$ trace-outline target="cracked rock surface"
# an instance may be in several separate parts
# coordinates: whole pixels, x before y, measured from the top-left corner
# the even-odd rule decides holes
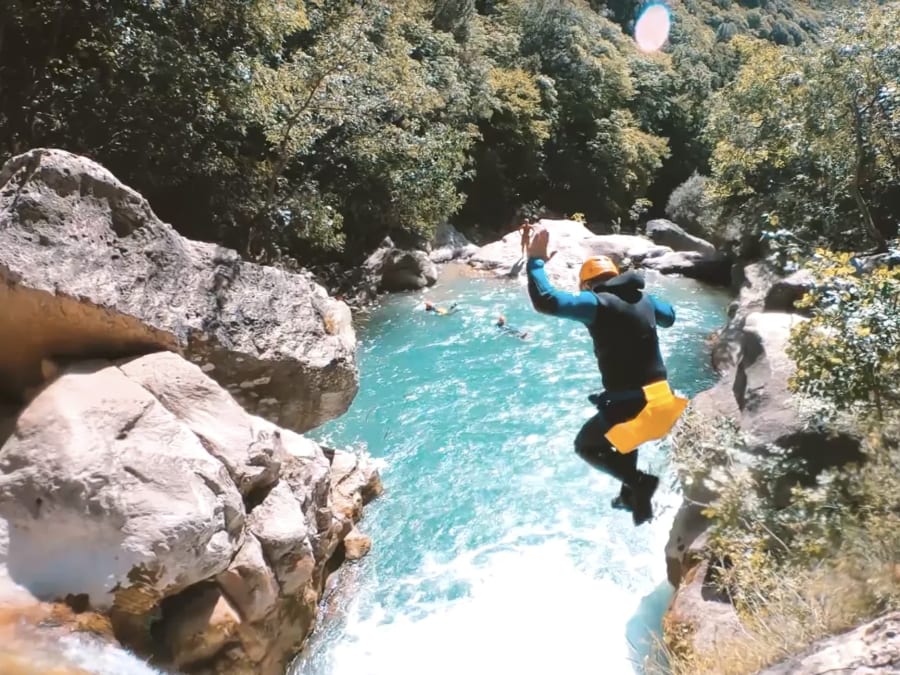
[[[361,514],[357,506],[381,492],[378,474],[365,458],[329,449],[243,410],[229,393],[193,364],[170,352],[158,352],[131,359],[83,361],[69,365],[22,410],[0,450],[0,591],[52,602],[78,597],[83,605],[110,617],[116,637],[126,646],[188,672],[278,673],[312,629],[328,566]]]
[[[41,368],[42,359],[132,356],[162,350],[174,351],[200,366],[246,409],[286,428],[302,433],[346,412],[358,389],[354,334],[349,307],[333,298],[309,276],[242,261],[234,250],[184,238],[156,217],[147,201],[101,166],[81,156],[54,149],[36,149],[10,159],[0,170],[0,308],[0,398],[25,403],[46,377]]]

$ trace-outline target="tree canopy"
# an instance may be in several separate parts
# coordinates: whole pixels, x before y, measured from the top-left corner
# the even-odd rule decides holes
[[[858,33],[855,46],[869,65],[858,73],[832,42],[821,43],[827,8],[797,0],[670,0],[673,32],[660,53],[640,53],[631,36],[644,3],[633,0],[295,0],[31,0],[10,0],[0,18],[0,145],[7,156],[38,145],[60,147],[92,157],[146,195],[160,215],[187,235],[221,242],[255,258],[287,256],[305,262],[342,255],[352,261],[387,235],[410,242],[429,236],[438,223],[450,220],[469,228],[501,229],[524,207],[585,214],[588,222],[629,227],[648,214],[660,214],[673,190],[697,171],[721,204],[739,210],[763,192],[770,177],[794,175],[792,186],[773,183],[772,195],[815,184],[818,196],[839,185],[840,199],[825,227],[852,210],[860,191],[876,229],[882,226],[895,172],[896,108],[889,92],[872,101],[873,83],[896,74],[896,57],[879,50],[897,10],[884,7],[880,38]],[[787,147],[770,154],[785,166],[768,166],[761,154],[785,140],[781,121],[807,113],[824,127],[811,156],[786,158]],[[757,92],[771,76],[789,77],[806,58],[802,84],[784,101],[779,91]],[[791,104],[804,90],[831,84],[840,79],[846,106],[814,96]],[[813,196],[809,191],[781,209],[788,218]],[[842,178],[830,173],[830,162],[838,162]]]

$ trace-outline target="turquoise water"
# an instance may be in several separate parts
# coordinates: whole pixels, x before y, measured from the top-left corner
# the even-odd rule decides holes
[[[641,449],[641,464],[664,477],[655,499],[657,516],[652,523],[634,529],[629,514],[608,507],[619,486],[581,461],[572,451],[572,439],[594,410],[585,397],[600,385],[587,331],[582,325],[537,314],[531,309],[523,281],[456,278],[423,292],[389,297],[359,329],[361,388],[348,414],[309,434],[333,446],[365,448],[380,462],[385,494],[369,506],[360,527],[375,543],[368,557],[343,569],[340,589],[309,645],[292,667],[293,675],[448,675],[492,673],[640,674],[640,664],[656,637],[669,595],[663,548],[679,499],[663,443]],[[649,276],[649,287],[676,306],[677,325],[660,333],[673,386],[691,396],[714,382],[703,340],[724,321],[726,297],[689,281]],[[423,311],[423,298],[445,306],[458,301],[458,313],[441,317]],[[512,327],[530,332],[526,341],[501,333],[493,323],[502,312]]]

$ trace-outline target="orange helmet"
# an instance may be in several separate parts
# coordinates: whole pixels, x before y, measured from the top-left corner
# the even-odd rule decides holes
[[[593,256],[584,261],[580,270],[579,277],[580,284],[583,285],[588,281],[601,277],[611,277],[619,274],[619,270],[612,260],[606,256]]]

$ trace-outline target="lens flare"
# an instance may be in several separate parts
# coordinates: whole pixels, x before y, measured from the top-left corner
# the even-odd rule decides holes
[[[671,23],[669,9],[663,4],[651,4],[646,7],[638,18],[635,27],[635,38],[638,48],[644,52],[651,52],[659,50],[665,43],[668,38]]]

